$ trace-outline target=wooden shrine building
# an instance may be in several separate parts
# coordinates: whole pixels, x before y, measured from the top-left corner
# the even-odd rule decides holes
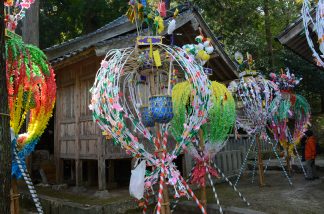
[[[306,36],[305,34],[303,20],[301,15],[300,17],[296,19],[293,23],[289,24],[284,31],[279,34],[276,38],[280,43],[307,61],[316,65],[312,52],[307,42]],[[314,44],[317,44],[318,44],[317,39],[316,33],[312,30],[313,26],[309,24],[309,32]],[[315,17],[315,10],[312,10],[311,14],[314,19]],[[319,52],[317,45],[315,45],[315,49]]]
[[[56,178],[58,183],[69,181],[73,181],[73,185],[79,186],[84,185],[89,185],[98,186],[99,190],[103,190],[118,185],[128,184],[131,169],[130,158],[119,146],[114,146],[112,142],[107,143],[100,130],[92,119],[91,112],[88,107],[91,99],[89,90],[93,85],[96,73],[100,66],[101,61],[107,52],[112,49],[129,47],[135,45],[136,34],[136,26],[128,21],[127,17],[123,16],[104,26],[96,31],[80,37],[75,38],[64,43],[45,49],[47,55],[55,70],[57,82],[57,98],[55,114],[54,143],[54,153],[56,164]],[[199,26],[204,35],[211,38],[215,51],[210,60],[207,66],[213,69],[213,74],[210,78],[223,82],[227,82],[238,77],[237,68],[225,52],[220,44],[209,28],[196,8],[183,7],[179,9],[180,13],[176,20],[175,43],[179,46],[190,43],[195,43],[194,39],[199,33]],[[170,37],[164,32],[165,37],[164,42],[170,44]],[[165,19],[165,27],[170,19],[170,18]],[[182,170],[185,169],[184,163]]]
[[[302,58],[306,60],[316,66],[320,71],[324,71],[324,68],[320,66],[317,66],[317,64],[314,57],[313,58],[313,53],[311,49],[308,44],[305,33],[303,21],[302,16],[298,18],[279,34],[276,38],[280,43],[286,47],[291,50]],[[309,23],[308,27],[309,29],[310,36],[313,42],[315,50],[318,52],[316,53],[321,53],[320,49],[319,51],[318,39],[316,34],[313,30],[313,24]],[[320,92],[321,100],[321,110],[323,113],[324,109],[324,97],[323,93]],[[311,12],[311,16],[315,19],[315,11],[314,8]],[[313,78],[318,78],[316,77],[310,77]],[[312,79],[309,80],[312,81]]]

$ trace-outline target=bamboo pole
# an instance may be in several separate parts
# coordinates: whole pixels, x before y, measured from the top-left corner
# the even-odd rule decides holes
[[[167,94],[170,95],[171,95],[171,83],[173,68],[173,63],[172,65],[173,61],[174,60],[170,59],[169,71],[168,76],[168,85]]]
[[[206,191],[206,184],[205,186],[201,186],[200,189],[200,197],[201,195],[200,201],[201,203],[204,207],[206,209],[207,202]],[[205,147],[203,136],[203,132],[202,129],[199,129],[199,151],[202,155],[203,154]],[[206,181],[206,174],[204,180]]]
[[[265,186],[264,179],[264,175],[263,162],[261,152],[261,148],[262,150],[260,140],[260,135],[257,135],[256,137],[256,141],[258,148],[258,164],[259,168],[258,166],[259,172],[259,183],[260,187],[261,187]]]
[[[171,214],[171,212],[169,200],[168,188],[166,184],[164,182],[163,186],[163,190],[162,195],[163,196],[161,210],[161,214]],[[163,143],[161,138],[160,127],[158,123],[155,123],[156,135],[157,138],[160,145],[160,148],[157,148],[156,152],[158,153],[158,156],[161,162],[163,156],[164,148],[162,147],[161,149],[162,143]],[[152,73],[150,73],[149,78],[150,84],[150,88],[151,96],[152,96],[158,91],[155,87],[154,73],[152,67]]]
[[[165,182],[163,185],[163,190],[162,195],[163,197],[161,205],[161,214],[171,214],[170,204],[169,200],[168,187]],[[155,123],[156,133],[158,140],[160,144],[160,149],[157,150],[160,161],[161,159],[162,161],[164,149],[166,149],[167,148],[163,148],[163,143],[161,138],[160,127],[158,123]]]
[[[289,153],[289,146],[287,146],[286,151],[286,165],[288,174],[290,177],[292,173],[291,162],[291,155]]]

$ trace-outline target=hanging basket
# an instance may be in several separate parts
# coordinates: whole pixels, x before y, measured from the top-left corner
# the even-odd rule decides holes
[[[150,111],[148,106],[142,106],[140,110],[142,122],[145,127],[153,127],[154,125],[154,119],[153,119],[151,111]]]
[[[157,95],[149,98],[149,102],[150,106],[149,109],[155,122],[160,123],[167,123],[171,121],[173,117],[172,98],[171,96],[165,95]]]

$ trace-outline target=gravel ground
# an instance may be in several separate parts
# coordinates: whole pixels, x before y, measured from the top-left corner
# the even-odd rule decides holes
[[[280,171],[268,171],[265,176],[266,187],[258,187],[258,179],[257,174],[254,184],[251,183],[251,173],[247,172],[241,179],[238,185],[238,188],[247,199],[251,205],[247,206],[232,189],[229,185],[225,183],[217,184],[216,187],[220,203],[223,208],[235,207],[258,211],[270,214],[324,214],[324,172],[319,172],[320,178],[313,181],[305,181],[303,174],[295,174],[292,178],[293,186],[290,186],[287,180]],[[208,196],[208,203],[216,204],[212,191],[208,188],[207,192]],[[183,204],[179,205],[180,209],[175,210],[174,214],[181,214],[185,213],[181,206],[186,206]],[[140,210],[133,210],[126,213],[141,213]],[[154,206],[153,208],[152,205],[147,213],[153,213]],[[197,210],[189,213],[201,213],[197,207]],[[249,210],[241,213],[250,214]],[[197,190],[195,195],[200,195]]]
[[[216,188],[219,195],[220,203],[225,207],[233,206],[243,208],[247,208],[271,214],[324,214],[324,172],[319,172],[320,178],[313,181],[305,180],[303,174],[295,174],[292,178],[293,186],[289,185],[287,180],[280,171],[269,171],[265,176],[266,187],[258,187],[258,179],[252,185],[251,181],[251,176],[247,174],[243,177],[238,186],[238,188],[244,195],[251,204],[248,208],[231,189],[227,184],[219,184]],[[212,195],[210,190],[208,200],[212,202]]]
[[[227,183],[220,183],[216,184],[217,193],[221,204],[223,208],[233,207],[246,208],[252,210],[264,212],[270,214],[324,214],[324,172],[319,172],[320,178],[313,181],[305,181],[303,174],[295,174],[292,178],[293,186],[289,185],[287,180],[280,171],[268,171],[265,176],[266,187],[258,187],[258,175],[255,176],[256,180],[252,185],[251,180],[251,172],[246,172],[239,182],[238,188],[247,199],[251,205],[247,206],[238,196]],[[207,192],[208,204],[216,204],[212,191],[208,188]],[[125,213],[143,213],[138,209],[136,210],[131,210]],[[147,213],[153,213],[154,206],[151,206]],[[199,208],[191,210],[195,213],[200,213]],[[122,195],[129,197],[128,192],[125,190]],[[173,213],[185,214],[185,212],[179,210]],[[197,190],[195,195],[199,196],[199,192]],[[241,212],[249,214],[251,212]],[[184,206],[182,203],[179,207]],[[20,212],[24,214],[28,212]]]

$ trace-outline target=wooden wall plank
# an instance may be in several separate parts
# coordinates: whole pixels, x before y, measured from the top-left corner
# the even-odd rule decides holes
[[[75,124],[75,154],[75,160],[76,168],[75,166],[76,182],[76,186],[80,186],[82,183],[82,162],[80,159],[80,149],[81,145],[79,135],[80,137],[80,128],[79,119],[81,114],[80,105],[82,97],[80,96],[81,92],[80,76],[80,67],[76,69],[75,78],[75,85],[74,90],[75,90],[73,94],[74,100],[73,104],[71,107],[71,114],[74,110]]]

